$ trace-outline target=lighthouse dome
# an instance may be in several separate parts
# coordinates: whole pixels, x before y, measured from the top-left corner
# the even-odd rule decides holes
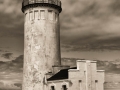
[[[59,10],[60,13],[62,10],[61,5],[61,1],[59,0],[23,0],[22,5],[22,10],[24,13],[24,9],[29,6],[48,6],[53,7]]]

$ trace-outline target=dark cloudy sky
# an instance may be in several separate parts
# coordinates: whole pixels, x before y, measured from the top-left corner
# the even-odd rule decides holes
[[[120,41],[119,43],[120,37],[120,9],[120,0],[61,0],[62,4],[63,10],[60,16],[61,24],[61,41],[62,57],[77,57],[89,59],[95,59],[110,60],[119,59],[120,57],[119,55],[120,51]],[[0,43],[1,60],[5,60],[7,61],[11,59],[9,58],[14,58],[18,56],[23,54],[23,48],[24,42],[23,44],[24,36],[24,17],[22,12],[21,11],[21,4],[22,0],[1,0],[0,3],[0,19],[1,17],[0,24]],[[7,53],[12,53],[12,57],[8,58],[4,58],[4,54],[6,54]]]
[[[119,56],[120,50],[120,0],[61,0],[63,9],[62,13],[60,14],[61,28],[61,45],[62,57],[71,57],[89,59],[111,60],[113,60],[120,59],[120,54]],[[2,64],[0,68],[4,68],[5,69],[0,69],[0,74],[2,77],[4,79],[0,81],[4,82],[5,83],[3,84],[8,83],[9,76],[10,75],[14,77],[14,75],[19,74],[12,80],[19,83],[22,80],[19,80],[22,70],[19,68],[21,72],[14,73],[14,66],[19,64],[15,63],[17,62],[15,61],[23,59],[22,58],[24,46],[24,17],[22,12],[21,11],[21,4],[22,0],[0,0],[0,60]],[[8,71],[9,72],[11,72],[11,74],[8,75]],[[13,81],[9,81],[10,84]],[[10,69],[8,70],[8,68],[12,68]],[[5,77],[6,74],[7,76]]]
[[[119,58],[120,48],[120,44],[119,39],[120,41],[120,0],[63,0],[63,11],[61,15],[61,44],[63,53],[68,56],[69,56],[70,53],[73,57],[81,57],[89,59],[101,59],[110,60]]]

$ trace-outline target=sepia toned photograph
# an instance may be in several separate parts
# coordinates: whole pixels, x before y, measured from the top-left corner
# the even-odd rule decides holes
[[[0,90],[120,90],[120,0],[0,0]]]

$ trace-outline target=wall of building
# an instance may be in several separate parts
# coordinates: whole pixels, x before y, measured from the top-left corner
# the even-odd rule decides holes
[[[75,83],[75,79],[76,79],[78,83],[79,80],[79,86],[75,86],[74,84],[73,89],[77,87],[82,88],[84,90],[103,90],[104,86],[103,87],[104,83],[104,72],[103,70],[99,70],[99,72],[96,68],[96,61],[82,60],[78,60],[77,63],[77,70],[69,70],[69,79],[73,82]],[[79,87],[80,86],[82,87]]]
[[[55,88],[55,90],[63,90],[62,87],[64,85],[66,85],[67,89],[70,90],[69,86],[70,88],[69,84],[70,86],[70,81],[68,80],[56,80],[58,81],[54,81],[48,82],[48,84],[46,90],[52,90],[51,87],[52,86],[56,87]]]
[[[26,10],[25,11],[25,16],[24,33],[24,54],[24,69],[23,76],[24,74],[23,85],[23,90],[43,90],[43,87],[42,87],[45,75],[47,72],[51,72],[52,70],[52,66],[55,65],[60,65],[60,40],[59,34],[60,30],[59,21],[59,14],[58,10],[54,9],[55,8],[45,7],[33,7],[35,8],[30,8]]]

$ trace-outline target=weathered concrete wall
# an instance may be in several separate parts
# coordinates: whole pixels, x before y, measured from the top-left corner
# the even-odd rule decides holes
[[[97,70],[97,78],[98,82],[96,82],[96,86],[97,90],[104,90],[104,84],[103,84],[105,81],[104,75],[104,71],[102,70]]]
[[[96,61],[92,61],[86,60],[88,61],[78,60],[77,63],[77,69],[70,69],[69,72],[69,79],[73,84],[70,88],[69,90],[103,90],[104,86],[103,87],[104,83],[104,71],[102,70],[98,70],[97,72],[96,65]]]
[[[60,65],[60,37],[59,29],[60,31],[59,22],[59,13],[56,9],[45,7],[33,7],[35,8],[30,8],[25,11],[25,16],[24,33],[24,64],[23,81],[23,86],[22,90],[43,90],[44,86],[43,84],[45,75],[45,73],[53,71],[52,70],[52,66],[55,65]]]

